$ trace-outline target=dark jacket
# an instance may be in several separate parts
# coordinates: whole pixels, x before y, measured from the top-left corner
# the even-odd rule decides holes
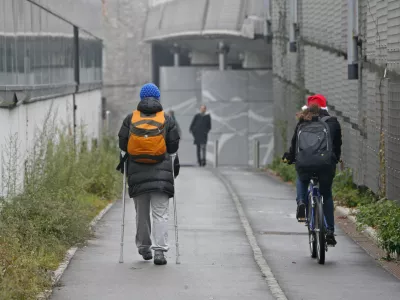
[[[129,195],[131,198],[145,193],[161,191],[167,194],[172,198],[174,194],[174,180],[172,170],[172,164],[170,154],[177,153],[179,146],[180,137],[173,119],[166,115],[166,137],[165,135],[168,156],[167,154],[165,161],[155,164],[143,164],[134,162],[131,157],[128,157],[127,176],[128,174]],[[132,114],[131,112],[124,120],[118,135],[119,137],[119,146],[121,150],[127,152],[127,147],[130,129]],[[155,99],[149,98],[141,101],[136,109],[145,114],[153,114],[163,110],[161,103]],[[178,176],[180,167],[178,155],[176,157],[174,165],[175,177]]]
[[[182,137],[182,134],[181,129],[177,120],[176,119],[175,115],[171,115],[170,117],[172,118],[175,123],[179,136]]]
[[[340,161],[341,156],[342,136],[340,123],[338,122],[337,118],[332,116],[326,122],[329,127],[330,133],[332,137],[332,142],[333,152],[336,158],[336,163]],[[300,124],[307,121],[300,119],[295,129],[291,142],[291,144],[288,155],[288,160],[293,163],[296,161],[296,156],[297,134]],[[336,165],[333,165],[331,170],[327,170],[324,175],[331,177],[333,177],[335,173]],[[308,179],[310,174],[298,174],[301,180],[304,180]],[[320,110],[320,117],[329,116],[329,113],[325,110]]]
[[[189,131],[193,135],[194,139],[194,144],[207,144],[208,136],[208,134],[211,129],[211,118],[209,114],[208,113],[204,114],[199,113],[194,116],[194,117],[191,123]]]

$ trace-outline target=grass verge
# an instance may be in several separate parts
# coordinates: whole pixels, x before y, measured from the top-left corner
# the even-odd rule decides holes
[[[36,137],[36,142],[25,163],[25,175],[23,179],[23,190],[17,190],[18,174],[21,170],[16,164],[13,168],[8,168],[7,173],[2,173],[4,186],[8,188],[1,199],[0,228],[0,299],[36,299],[38,294],[51,287],[51,274],[63,259],[66,252],[70,247],[83,244],[91,234],[89,225],[93,218],[117,196],[117,184],[121,176],[114,170],[119,156],[116,147],[109,139],[104,138],[100,146],[96,145],[89,150],[83,133],[77,146],[73,137],[57,130],[44,130]],[[7,161],[19,161],[16,157],[2,157],[2,164],[7,165]],[[15,156],[18,151],[18,147],[9,152]]]
[[[350,169],[345,169],[344,171],[337,173],[334,180],[332,189],[335,203],[338,205],[356,209],[357,226],[360,231],[366,226],[370,226],[376,230],[381,247],[387,252],[387,259],[391,259],[393,254],[397,254],[397,259],[400,252],[400,207],[397,201],[385,199],[380,199],[368,189],[360,188],[355,185],[352,178],[352,173]],[[269,167],[273,171],[284,181],[294,183],[296,179],[296,171],[294,165],[288,165],[284,163],[277,156]]]

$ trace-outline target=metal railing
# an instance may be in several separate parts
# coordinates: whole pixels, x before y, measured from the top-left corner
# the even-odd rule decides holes
[[[217,168],[218,166],[218,156],[219,152],[218,154],[219,148],[219,142],[220,141],[216,140],[214,146],[214,168]]]
[[[253,156],[254,154],[253,161],[253,166],[255,169],[259,169],[260,167],[260,141],[258,140],[254,140],[253,147]],[[214,143],[214,168],[218,168],[219,164],[219,142],[217,139]]]
[[[257,169],[260,167],[260,142],[258,140],[254,140],[254,144],[253,145],[254,149],[253,156],[254,154],[253,162],[253,166],[256,170]]]

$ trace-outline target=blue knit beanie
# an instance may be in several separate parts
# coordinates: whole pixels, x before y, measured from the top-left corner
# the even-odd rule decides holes
[[[143,85],[140,92],[140,99],[142,100],[145,98],[154,98],[158,100],[160,99],[160,92],[158,88],[155,84],[151,83],[146,83],[148,84]]]

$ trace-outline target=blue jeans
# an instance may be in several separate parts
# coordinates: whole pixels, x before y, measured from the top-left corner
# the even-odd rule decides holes
[[[332,193],[332,186],[333,178],[331,179],[326,179],[320,180],[319,185],[320,192],[323,197],[324,201],[324,213],[328,229],[334,231],[334,207]],[[308,209],[308,199],[307,195],[309,182],[308,180],[302,181],[297,177],[296,184],[297,197],[296,200],[298,204],[302,200]]]

